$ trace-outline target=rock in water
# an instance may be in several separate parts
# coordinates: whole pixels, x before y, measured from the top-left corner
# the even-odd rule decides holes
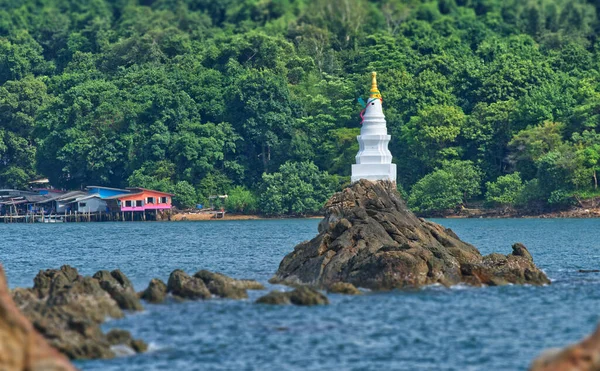
[[[186,273],[183,270],[177,269],[170,274],[167,284],[167,291],[171,293],[175,297],[179,299],[190,299],[194,300],[203,299],[208,299],[212,296],[202,279],[195,277],[191,277]]]
[[[142,305],[129,280],[120,270],[115,270],[109,273],[107,270],[97,271],[93,276],[94,279],[98,280],[100,287],[110,295],[117,303],[122,310],[141,311],[143,310]]]
[[[541,354],[533,363],[530,368],[530,371],[595,371],[600,370],[600,325],[595,332],[590,336],[579,343],[571,346],[563,350],[558,349],[548,350]]]
[[[96,274],[96,278],[80,276],[75,268],[64,266],[59,270],[53,269],[39,272],[34,281],[34,287],[30,289],[15,289],[12,293],[13,300],[35,327],[47,340],[53,346],[71,359],[84,359],[111,358],[116,355],[108,338],[101,330],[100,325],[108,317],[119,318],[124,316],[120,306],[127,302],[118,303],[102,286],[106,287],[110,290],[120,290],[124,292],[134,291],[125,281],[126,277],[119,272],[114,276],[106,271],[101,271]],[[133,347],[136,341],[132,340],[129,345],[135,350],[144,348],[139,346]],[[129,306],[134,305],[130,303],[123,306]]]
[[[3,267],[0,264],[0,370],[28,371],[39,370],[68,371],[75,371],[75,369],[64,356],[50,346],[34,328],[30,322],[19,310],[13,301],[9,292]]]
[[[265,287],[256,281],[250,280],[237,280],[222,274],[205,270],[200,270],[193,276],[202,280],[213,295],[223,298],[238,299],[244,299],[248,297],[246,289],[257,290],[261,290]]]
[[[148,286],[140,295],[141,299],[145,300],[150,303],[156,304],[164,302],[167,294],[167,287],[165,283],[159,279],[155,278],[150,281]]]
[[[328,293],[335,293],[347,295],[360,295],[362,294],[360,290],[359,290],[353,285],[349,283],[343,282],[336,282],[327,288]]]
[[[292,304],[302,306],[324,305],[328,305],[329,301],[326,296],[314,289],[305,286],[301,286],[290,292],[273,291],[257,299],[256,303],[260,304],[283,305],[287,305]]]
[[[319,234],[311,240],[300,244],[284,258],[271,282],[293,285],[306,284],[321,288],[327,288],[338,282],[345,282],[361,287],[377,290],[414,287],[438,283],[448,286],[463,283],[474,285],[531,284],[538,285],[551,283],[545,274],[535,266],[526,247],[520,244],[513,245],[513,253],[508,255],[493,254],[483,257],[475,247],[462,241],[449,229],[416,217],[406,206],[393,183],[384,181],[373,182],[362,180],[332,196],[325,206],[325,217],[319,225]]]

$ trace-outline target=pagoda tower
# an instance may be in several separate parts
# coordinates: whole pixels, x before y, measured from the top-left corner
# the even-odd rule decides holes
[[[356,164],[352,165],[352,174],[351,179],[352,183],[364,179],[371,181],[388,180],[396,183],[396,164],[392,164],[392,156],[388,148],[388,146],[391,136],[387,134],[386,120],[382,108],[382,96],[377,87],[376,72],[372,72],[372,82],[369,99],[368,99],[364,113],[361,131],[357,139],[359,143],[359,151],[356,157]]]

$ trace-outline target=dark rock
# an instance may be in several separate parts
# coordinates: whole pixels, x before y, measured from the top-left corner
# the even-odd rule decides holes
[[[169,277],[167,285],[167,291],[171,293],[175,296],[184,299],[190,299],[194,300],[201,299],[207,299],[211,297],[211,294],[201,278],[191,277],[183,271],[178,269],[172,272]]]
[[[360,290],[359,290],[353,285],[349,283],[343,282],[336,282],[328,287],[327,291],[330,293],[335,293],[349,295],[358,295],[362,294]]]
[[[291,302],[289,293],[280,291],[273,291],[257,299],[256,303],[260,304],[281,305],[286,305],[291,304]]]
[[[164,302],[167,294],[167,285],[159,279],[155,278],[150,281],[150,282],[147,288],[140,295],[141,299],[146,300],[147,302],[155,304]]]
[[[63,265],[59,270],[55,269],[50,269],[43,271],[39,271],[39,272],[34,279],[34,284],[33,288],[34,290],[40,298],[48,295],[51,289],[56,290],[60,290],[62,287],[67,286],[75,280],[79,276],[76,269],[67,265]]]
[[[106,337],[111,346],[119,345],[123,345],[128,347],[132,349],[136,353],[142,353],[147,351],[148,345],[144,341],[137,339],[133,339],[129,331],[118,329],[111,329],[106,335]]]
[[[321,305],[325,305],[329,304],[329,301],[325,295],[314,289],[304,286],[302,286],[297,288],[290,293],[290,300],[292,304],[297,305],[306,306]]]
[[[557,349],[550,349],[541,354],[531,365],[530,371],[596,371],[600,370],[600,325],[594,333],[579,343],[573,345],[568,347],[563,350]]]
[[[406,206],[393,184],[389,182],[371,182],[362,180],[333,196],[325,206],[325,217],[319,225],[319,234],[310,241],[303,242],[284,258],[271,282],[292,285],[308,285],[325,289],[338,282],[346,282],[358,287],[380,290],[415,287],[437,283],[447,286],[463,283],[474,285],[532,284],[538,285],[551,283],[545,274],[536,267],[527,249],[521,244],[514,244],[512,254],[507,255],[493,254],[483,257],[475,247],[460,240],[454,232],[439,225],[416,217]]]
[[[138,339],[133,339],[131,342],[131,346],[136,353],[142,353],[147,351],[148,349],[148,344],[143,341],[144,340]]]
[[[260,304],[283,305],[291,304],[303,306],[321,305],[325,305],[329,304],[327,297],[318,291],[306,286],[300,286],[290,292],[273,291],[266,295],[259,298],[256,302]]]
[[[237,281],[229,277],[219,273],[215,273],[205,270],[201,270],[194,275],[195,278],[201,279],[212,294],[221,298],[240,299],[244,299],[248,297],[246,290],[239,285],[238,285]]]
[[[134,289],[133,285],[126,275],[119,270],[117,269],[118,270],[114,270],[110,273],[113,278],[125,289],[135,290]]]
[[[99,282],[101,288],[109,294],[118,304],[121,309],[126,310],[139,311],[143,310],[140,300],[135,292],[131,283],[127,277],[123,273],[118,270],[109,273],[109,272],[104,270],[96,272],[93,277]]]
[[[106,335],[107,340],[111,346],[112,345],[125,344],[125,345],[129,344],[132,340],[132,337],[129,331],[124,330],[120,329],[111,329]]]
[[[581,273],[599,273],[600,271],[600,270],[596,269],[579,269],[578,272]]]
[[[119,318],[124,316],[120,306],[129,307],[115,301],[118,296],[113,291],[128,293],[134,290],[125,288],[114,276],[106,271],[101,271],[96,274],[96,278],[79,276],[75,269],[65,266],[58,270],[52,270],[40,271],[34,282],[35,286],[31,289],[17,289],[12,292],[13,299],[33,325],[54,347],[71,359],[84,359],[111,358],[115,356],[115,352],[111,348],[111,341],[114,341],[114,333],[110,338],[101,331],[100,324],[108,317]]]

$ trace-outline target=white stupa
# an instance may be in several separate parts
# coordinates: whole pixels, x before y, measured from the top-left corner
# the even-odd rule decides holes
[[[392,156],[388,148],[388,146],[391,136],[387,134],[386,120],[382,108],[382,98],[377,86],[376,72],[372,72],[372,84],[369,97],[366,106],[360,135],[357,138],[359,145],[359,151],[356,157],[356,164],[352,165],[352,173],[351,180],[353,183],[361,179],[365,179],[371,181],[388,180],[396,183],[396,164],[392,164]]]

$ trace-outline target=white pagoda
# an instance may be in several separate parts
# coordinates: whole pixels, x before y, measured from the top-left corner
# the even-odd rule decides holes
[[[396,182],[396,164],[392,164],[392,156],[388,148],[388,146],[391,136],[387,134],[386,120],[382,108],[382,97],[377,87],[376,72],[372,72],[372,84],[369,98],[364,113],[361,132],[357,139],[359,143],[359,151],[356,157],[356,164],[352,165],[352,174],[351,179],[352,183],[364,179],[371,181],[386,180]]]

